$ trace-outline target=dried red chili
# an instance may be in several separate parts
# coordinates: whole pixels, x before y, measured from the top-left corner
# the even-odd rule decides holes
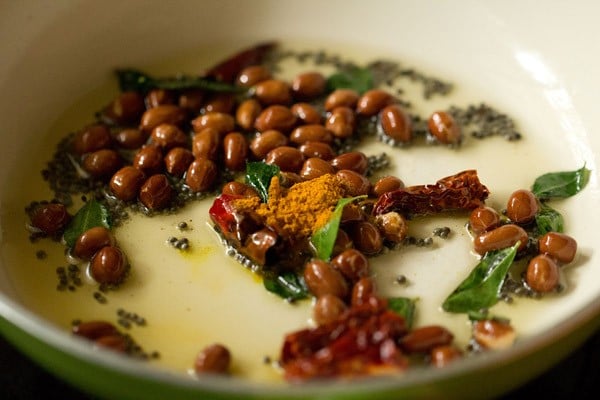
[[[392,211],[414,215],[422,215],[439,213],[444,211],[459,210],[470,210],[482,205],[489,194],[489,190],[479,180],[476,170],[467,170],[438,180],[435,184],[412,186],[386,193],[379,197],[373,209],[375,215],[383,214]]]
[[[286,379],[290,381],[301,381],[318,378],[358,376],[384,372],[396,372],[406,370],[408,362],[397,344],[399,339],[407,332],[405,321],[401,316],[387,309],[387,302],[383,299],[372,297],[369,302],[351,307],[335,321],[313,328],[301,330],[288,334],[285,338],[281,353],[280,361],[285,373]]]
[[[232,83],[240,72],[246,67],[259,64],[263,61],[266,55],[275,48],[276,44],[275,42],[266,42],[242,51],[232,56],[205,72],[205,76],[208,77],[215,78],[216,80],[228,83]]]

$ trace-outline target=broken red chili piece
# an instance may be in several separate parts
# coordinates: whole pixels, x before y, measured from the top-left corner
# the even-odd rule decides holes
[[[233,205],[233,201],[243,196],[222,194],[214,200],[213,204],[209,210],[209,214],[212,220],[218,227],[224,236],[229,239],[235,239],[238,243],[242,242],[239,236],[238,231],[240,216],[236,213]]]
[[[407,332],[405,321],[401,316],[387,309],[387,301],[373,297],[369,302],[351,307],[336,320],[313,328],[296,331],[286,336],[283,344],[280,361],[288,381],[302,381],[319,378],[359,376],[377,373],[405,371],[408,365],[408,361],[397,344],[399,339]]]
[[[384,214],[391,211],[396,211],[404,214],[417,215],[433,214],[453,210],[471,210],[483,205],[490,192],[479,180],[476,170],[467,170],[441,179],[434,184],[413,186],[385,193],[378,198],[373,210],[374,215]]]
[[[226,239],[233,242],[237,248],[240,248],[245,242],[248,235],[253,232],[259,229],[260,227],[249,213],[242,213],[238,211],[234,205],[235,200],[243,198],[241,195],[234,195],[222,194],[215,198],[214,202],[209,210],[209,214],[212,220]]]

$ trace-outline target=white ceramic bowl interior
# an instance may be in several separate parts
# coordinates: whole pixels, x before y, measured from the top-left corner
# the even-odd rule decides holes
[[[568,214],[569,231],[577,237],[584,258],[574,273],[577,286],[547,318],[547,331],[517,344],[514,349],[468,361],[446,371],[427,371],[408,375],[405,380],[385,381],[375,390],[409,390],[410,385],[424,387],[435,381],[447,381],[483,370],[494,370],[526,358],[532,374],[540,371],[576,345],[596,326],[600,307],[600,267],[594,233],[600,222],[598,213],[591,212],[599,205],[600,192],[597,180],[597,157],[600,153],[600,138],[595,131],[600,124],[596,98],[600,88],[600,54],[594,49],[600,5],[592,1],[541,3],[537,1],[456,1],[452,2],[420,1],[269,1],[201,0],[141,1],[28,1],[0,2],[0,130],[3,152],[0,162],[0,187],[2,214],[14,207],[6,181],[30,148],[62,112],[100,83],[108,82],[112,70],[119,66],[142,66],[197,49],[223,44],[240,48],[265,40],[288,40],[362,48],[403,61],[477,90],[481,97],[515,117],[523,131],[540,140],[549,140],[543,147],[553,152],[551,170],[574,169],[585,163],[593,172],[585,193],[560,205]],[[29,310],[13,290],[5,270],[0,263],[0,315],[23,331],[73,356],[118,371],[155,380],[172,386],[205,387],[224,392],[285,394],[291,396],[318,395],[334,389],[320,387],[281,389],[267,389],[245,382],[214,380],[189,381],[184,377],[168,375],[123,359],[95,352]],[[500,378],[498,384],[491,383],[491,390],[501,391],[514,385]],[[550,355],[532,357],[558,342],[564,343]],[[376,389],[368,383],[356,383],[357,392]],[[3,224],[2,238],[12,234]],[[412,394],[442,395],[421,390]],[[507,375],[517,384],[520,377]]]

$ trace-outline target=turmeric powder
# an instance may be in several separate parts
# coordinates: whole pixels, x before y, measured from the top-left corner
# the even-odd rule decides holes
[[[266,225],[283,237],[294,239],[300,239],[308,237],[317,230],[327,223],[339,199],[344,196],[344,189],[337,177],[331,174],[326,174],[317,178],[296,184],[288,189],[282,187],[277,176],[273,177],[270,182],[268,199],[267,203],[261,203],[258,197],[240,199],[235,201],[235,206],[243,211],[252,211],[262,219]]]

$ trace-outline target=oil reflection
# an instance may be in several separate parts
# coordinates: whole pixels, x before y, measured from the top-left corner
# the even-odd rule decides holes
[[[567,89],[552,69],[544,60],[540,54],[534,52],[521,50],[515,53],[515,57],[520,66],[537,82],[543,86],[543,94],[549,104],[555,112],[558,123],[561,129],[564,133],[571,152],[576,159],[581,159],[593,171],[591,176],[590,183],[594,188],[598,187],[595,171],[597,170],[595,157],[592,150],[588,132],[585,127],[581,118],[575,107],[572,97]]]

